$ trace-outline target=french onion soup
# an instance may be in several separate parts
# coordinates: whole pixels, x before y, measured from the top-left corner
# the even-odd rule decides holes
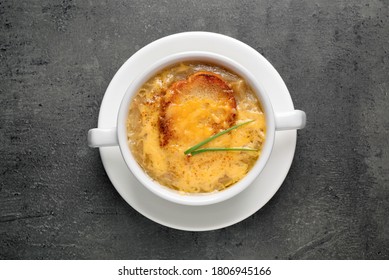
[[[217,65],[194,61],[176,64],[161,71],[148,80],[139,90],[131,102],[127,122],[128,143],[132,153],[139,164],[151,178],[163,185],[183,193],[208,193],[222,190],[232,185],[242,179],[252,167],[260,155],[265,140],[266,130],[265,116],[260,103],[254,92],[243,79],[234,73]]]

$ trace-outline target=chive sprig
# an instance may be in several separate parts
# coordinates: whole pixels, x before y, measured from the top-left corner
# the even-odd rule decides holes
[[[223,151],[256,151],[258,150],[249,148],[241,147],[220,147],[208,148],[198,149],[200,148],[206,144],[219,137],[231,131],[249,123],[253,122],[255,120],[250,120],[239,124],[237,124],[210,137],[204,140],[193,146],[185,151],[184,152],[185,155],[193,156],[194,155],[206,152]]]

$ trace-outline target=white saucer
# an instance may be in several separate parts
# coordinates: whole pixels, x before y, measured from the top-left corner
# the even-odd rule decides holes
[[[206,206],[185,206],[166,201],[156,196],[141,185],[130,172],[125,163],[118,147],[110,147],[100,148],[100,153],[105,170],[114,186],[127,203],[144,216],[158,223],[172,228],[191,231],[202,231],[218,229],[232,225],[241,221],[253,214],[266,204],[281,186],[290,168],[295,151],[297,134],[295,130],[290,131],[276,132],[274,148],[266,167],[254,183],[236,197],[217,204]],[[293,103],[287,88],[279,74],[265,58],[253,49],[245,44],[232,38],[219,34],[203,32],[189,32],[167,36],[144,47],[127,60],[114,76],[106,91],[101,106],[98,123],[98,128],[107,128],[116,126],[116,117],[121,100],[132,79],[154,62],[165,56],[175,53],[194,50],[214,52],[232,58],[244,66],[261,80],[271,100],[275,112],[289,111],[294,109]]]

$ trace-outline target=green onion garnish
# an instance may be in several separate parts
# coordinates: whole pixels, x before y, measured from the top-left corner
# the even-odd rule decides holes
[[[258,151],[255,149],[239,147],[223,148],[225,147],[216,147],[214,148],[205,148],[196,150],[191,152],[190,155],[194,155],[199,154],[204,152],[221,151]]]
[[[229,151],[255,151],[257,150],[245,148],[208,148],[197,150],[202,146],[203,146],[216,138],[221,136],[225,134],[246,124],[253,122],[255,120],[250,120],[233,126],[214,135],[208,138],[193,146],[184,152],[184,154],[189,155],[193,155],[204,152],[209,151]]]

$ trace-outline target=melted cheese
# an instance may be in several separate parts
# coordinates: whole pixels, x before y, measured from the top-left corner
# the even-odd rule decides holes
[[[228,114],[231,109],[229,106],[221,106],[213,100],[206,98],[199,98],[195,97],[180,104],[171,105],[168,112],[170,121],[174,123],[176,132],[179,136],[175,142],[177,142],[181,145],[188,147],[193,145],[202,140],[209,137],[213,134],[213,127],[209,124],[210,120],[219,124],[222,120],[221,115]]]
[[[243,178],[251,168],[259,156],[265,138],[266,128],[265,118],[258,100],[249,88],[240,86],[246,92],[238,92],[236,112],[236,123],[251,120],[255,121],[232,131],[210,142],[205,147],[245,147],[258,149],[258,152],[237,152],[233,151],[219,152],[207,152],[192,156],[185,155],[184,151],[208,137],[214,133],[208,123],[209,118],[217,122],[225,112],[223,110],[233,110],[227,106],[223,108],[220,103],[212,99],[200,97],[191,98],[185,101],[170,107],[169,112],[175,124],[175,128],[180,137],[168,145],[162,147],[159,141],[160,133],[158,127],[160,117],[161,101],[166,89],[160,86],[153,86],[155,81],[161,79],[161,74],[148,83],[149,90],[142,90],[132,102],[127,124],[129,143],[131,149],[138,162],[152,178],[162,184],[185,193],[210,192],[223,190]],[[243,82],[239,77],[235,76],[235,80],[229,80],[232,86]],[[166,70],[174,73],[174,67]],[[193,71],[193,67],[188,67],[189,71]],[[221,110],[222,114],[215,113]],[[223,71],[218,68],[219,73]]]

